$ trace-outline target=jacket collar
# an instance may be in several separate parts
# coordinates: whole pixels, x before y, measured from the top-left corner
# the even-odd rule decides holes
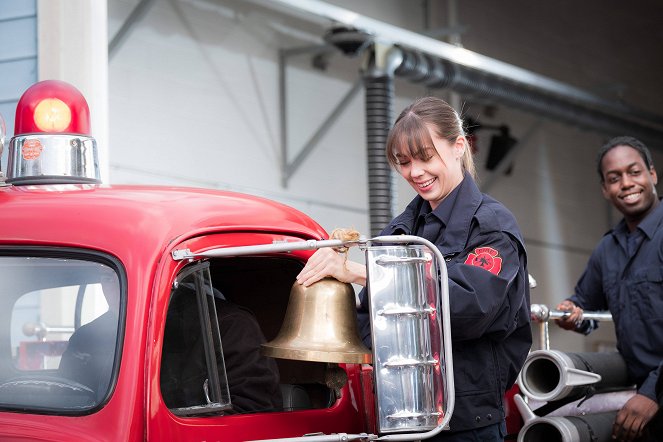
[[[483,197],[472,177],[466,174],[460,185],[460,189],[456,199],[452,217],[450,217],[441,246],[443,253],[459,253],[465,248],[471,229],[471,222],[481,202]]]
[[[452,254],[461,252],[465,248],[470,230],[472,219],[481,203],[483,197],[472,177],[466,174],[460,186],[452,214],[446,227],[444,237],[441,244],[438,244],[443,254]],[[404,212],[392,221],[388,229],[390,235],[399,231],[406,234],[412,234],[415,222],[421,207],[425,201],[418,194],[406,208]]]

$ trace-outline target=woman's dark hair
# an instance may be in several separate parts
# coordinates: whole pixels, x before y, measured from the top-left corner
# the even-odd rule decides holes
[[[465,152],[461,161],[463,169],[474,178],[476,177],[475,167],[471,151],[465,136],[462,120],[456,111],[445,101],[436,97],[425,97],[417,100],[403,110],[396,120],[388,135],[385,153],[390,164],[397,167],[398,163],[395,153],[404,150],[410,157],[424,160],[431,156],[427,151],[433,144],[427,127],[432,127],[440,138],[446,139],[451,143],[455,142],[459,136],[465,139]]]
[[[599,151],[597,157],[597,171],[602,183],[604,180],[602,168],[602,160],[607,153],[614,148],[620,146],[628,146],[638,151],[649,171],[653,166],[653,161],[649,150],[644,143],[633,137],[629,136],[619,136],[611,139],[602,146]]]

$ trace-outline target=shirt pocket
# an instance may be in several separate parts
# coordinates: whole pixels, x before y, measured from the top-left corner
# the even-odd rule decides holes
[[[663,268],[659,267],[647,267],[636,272],[633,277],[631,283],[631,290],[628,294],[631,305],[640,312],[640,316],[644,319],[648,319],[663,318]]]
[[[605,272],[602,282],[608,308],[611,312],[613,316],[613,321],[617,321],[621,312],[622,312],[626,309],[628,298],[621,295],[622,290],[619,290],[621,286],[617,278],[617,271],[613,272]]]

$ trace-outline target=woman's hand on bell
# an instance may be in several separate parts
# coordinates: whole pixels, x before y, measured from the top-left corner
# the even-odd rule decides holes
[[[332,277],[342,282],[351,283],[356,283],[361,285],[365,285],[366,275],[365,267],[361,264],[347,260],[346,254],[341,254],[330,248],[323,248],[316,251],[309,259],[305,266],[296,278],[297,282],[307,287],[316,282],[326,277]]]

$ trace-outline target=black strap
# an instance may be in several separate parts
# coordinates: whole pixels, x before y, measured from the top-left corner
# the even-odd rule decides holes
[[[579,416],[575,416],[574,418],[576,418],[574,420],[581,422],[586,426],[587,430],[587,434],[589,435],[590,439],[591,442],[598,442],[598,436],[594,433],[593,429],[589,424],[583,417]]]
[[[580,392],[555,401],[550,401],[533,411],[538,417],[544,416],[566,405],[579,399],[583,399],[583,401],[592,396],[595,393],[587,391],[590,388],[583,388]]]

